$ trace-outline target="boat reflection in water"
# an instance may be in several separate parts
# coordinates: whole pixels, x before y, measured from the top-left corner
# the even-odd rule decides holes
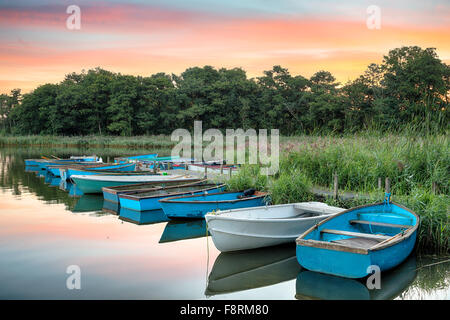
[[[119,204],[117,203],[105,200],[103,200],[103,204],[102,211],[109,214],[115,215],[119,215]]]
[[[134,223],[139,225],[152,224],[169,221],[169,220],[164,213],[163,210],[137,211],[120,207],[120,214],[119,219],[128,222]],[[109,202],[108,200],[104,202]]]
[[[52,187],[57,187],[59,186],[61,182],[61,178],[57,177],[52,177],[49,184]]]
[[[61,189],[68,192],[69,195],[74,197],[78,197],[83,195],[83,192],[79,189],[76,186],[76,185],[61,179],[61,181],[59,187]]]
[[[36,173],[40,171],[40,168],[37,166],[32,165],[30,166],[25,166],[25,172],[34,172]]]
[[[345,300],[388,300],[393,299],[403,292],[414,280],[417,274],[416,267],[416,258],[413,253],[407,260],[396,268],[381,273],[380,278],[380,289],[368,289],[366,285],[367,277],[359,280],[346,278],[304,270],[298,274],[296,282],[296,292],[295,299],[302,299]]]
[[[295,245],[291,244],[276,246],[257,249],[222,253],[216,259],[211,272],[208,278],[208,285],[205,292],[206,296],[229,293],[268,286],[295,279],[301,268],[296,259]]]
[[[75,213],[76,212],[86,212],[101,211],[103,207],[103,197],[100,195],[96,195],[86,194],[88,195],[83,195],[80,197],[78,199],[74,206],[74,207],[71,211]]]
[[[197,238],[202,237],[209,235],[207,229],[206,225],[206,221],[203,219],[194,220],[190,219],[191,220],[172,220],[168,222],[166,226],[160,239],[159,243],[163,243],[181,240]]]

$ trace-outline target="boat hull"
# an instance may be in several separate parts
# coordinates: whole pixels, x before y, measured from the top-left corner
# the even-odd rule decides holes
[[[169,176],[147,175],[119,175],[115,176],[107,175],[73,175],[71,178],[83,193],[102,193],[102,188],[105,188],[117,186],[122,186],[135,185],[144,183],[163,184],[167,182],[171,183],[186,182],[184,183],[191,182],[195,178],[187,176]]]
[[[104,200],[115,203],[119,203],[119,196],[123,194],[134,193],[140,191],[152,189],[162,187],[169,186],[180,185],[188,183],[199,183],[203,180],[199,178],[192,178],[190,179],[185,179],[181,181],[172,181],[156,182],[152,182],[141,184],[131,185],[134,187],[128,187],[122,188],[119,186],[107,188],[108,187],[102,188]]]
[[[317,202],[305,202],[307,203],[289,204],[259,207],[248,209],[241,209],[215,214],[207,214],[205,218],[214,243],[217,249],[223,252],[252,249],[277,245],[285,243],[294,242],[297,237],[312,226],[336,213],[343,211],[344,209],[329,206],[323,203]]]
[[[143,211],[156,210],[161,209],[161,205],[159,200],[175,196],[169,193],[164,195],[156,196],[145,198],[137,198],[129,197],[126,195],[120,195],[119,197],[120,207],[126,208],[137,211]],[[201,185],[197,186],[198,190],[181,192],[177,193],[177,195],[197,195],[201,194],[205,192],[212,193],[222,192],[226,186],[220,186],[212,188],[208,188],[206,191]]]
[[[62,178],[70,179],[72,175],[91,175],[104,174],[106,169],[110,172],[115,172],[120,173],[122,172],[126,174],[135,170],[136,164],[130,164],[120,164],[101,167],[90,168],[82,169],[71,168],[59,169],[65,171],[64,173],[60,173]]]
[[[209,212],[224,210],[262,206],[266,204],[264,196],[250,197],[236,202],[237,196],[242,195],[242,192],[231,192],[227,193],[221,193],[195,196],[167,198],[160,200],[161,207],[169,218],[202,218]],[[208,200],[203,200],[206,196]]]

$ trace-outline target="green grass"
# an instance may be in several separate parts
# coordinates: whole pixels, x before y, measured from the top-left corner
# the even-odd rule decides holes
[[[100,136],[96,135],[90,136],[52,136],[40,135],[18,136],[0,136],[0,146],[36,146],[59,147],[73,147],[92,148],[97,147],[107,148],[111,147],[128,148],[149,148],[172,148],[178,143],[171,141],[170,136],[162,135],[129,137],[109,136]]]
[[[382,177],[383,185],[385,177],[391,178],[391,191],[393,200],[415,211],[422,218],[418,232],[417,251],[423,253],[450,254],[450,226],[449,222],[450,202],[449,192],[450,166],[449,142],[447,135],[431,136],[403,136],[372,133],[340,137],[330,136],[316,136],[282,137],[281,144],[280,169],[277,175],[268,178],[260,175],[258,166],[244,166],[242,170],[227,183],[231,189],[253,188],[270,191],[273,204],[307,201],[316,198],[312,192],[312,186],[332,187],[334,173],[338,173],[340,190],[349,191],[361,195],[354,199],[346,201],[326,199],[327,203],[349,208],[363,204],[378,202],[383,199],[384,190],[378,190],[378,178]],[[439,189],[436,195],[432,191],[432,182],[437,183]]]

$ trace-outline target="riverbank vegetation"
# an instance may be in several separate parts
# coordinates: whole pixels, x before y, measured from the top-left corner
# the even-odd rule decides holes
[[[309,78],[301,75],[291,75],[288,70],[280,66],[264,71],[263,76],[249,79],[242,68],[216,69],[210,66],[189,68],[179,75],[159,73],[144,77],[119,74],[99,68],[80,73],[69,73],[61,83],[42,85],[31,92],[22,95],[20,89],[0,95],[0,130],[3,134],[22,135],[55,135],[59,136],[114,135],[127,136],[169,134],[176,128],[192,129],[195,120],[202,120],[204,130],[211,128],[278,128],[283,135],[330,133],[336,134],[358,132],[369,128],[390,131],[411,125],[424,132],[443,132],[448,128],[449,112],[450,67],[442,62],[433,48],[403,47],[389,51],[380,64],[371,64],[360,77],[345,84],[339,84],[330,72],[320,70]]]
[[[385,176],[391,179],[391,191],[393,201],[400,203],[416,212],[422,218],[418,236],[418,251],[423,253],[450,254],[450,198],[449,194],[450,168],[449,140],[447,135],[422,136],[384,134],[373,132],[344,137],[328,136],[307,136],[283,138],[279,171],[276,175],[269,177],[261,175],[259,165],[247,165],[227,182],[230,188],[239,189],[256,188],[262,190],[269,191],[274,204],[319,200],[314,192],[315,188],[333,189],[334,173],[338,176],[340,195],[347,191],[355,196],[348,200],[330,198],[322,199],[331,204],[347,208],[383,200]],[[378,183],[379,177],[383,183],[380,189]]]

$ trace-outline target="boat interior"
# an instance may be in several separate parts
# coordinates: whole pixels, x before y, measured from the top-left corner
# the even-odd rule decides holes
[[[372,247],[381,243],[385,243],[396,237],[401,236],[405,231],[414,226],[415,222],[413,216],[405,214],[375,211],[369,212],[353,213],[354,219],[340,219],[339,224],[333,226],[332,220],[327,224],[325,222],[320,230],[320,235],[318,240],[328,242],[341,244],[352,247],[367,249]]]

